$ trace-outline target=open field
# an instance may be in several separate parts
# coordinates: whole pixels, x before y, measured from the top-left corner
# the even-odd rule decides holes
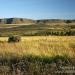
[[[75,36],[30,36],[32,37],[25,36],[27,37],[22,37],[20,42],[16,43],[8,43],[7,40],[8,42],[8,37],[0,37],[0,75],[49,75],[49,74],[53,75],[57,75],[59,74],[54,72],[59,70],[62,71],[63,71],[63,69],[62,67],[67,67],[71,68],[75,66]],[[74,73],[68,73],[68,74],[69,75]],[[65,73],[66,71],[66,70],[64,71]],[[61,75],[63,75],[62,73]]]
[[[9,56],[9,57],[17,55],[15,56],[21,56],[29,54],[41,56],[48,56],[52,57],[50,56],[62,55],[66,55],[70,57],[75,57],[75,36],[40,36],[42,37],[38,36],[33,36],[31,37],[23,37],[21,38],[21,42],[17,43],[7,43],[8,39],[8,37],[1,37],[0,40],[0,56],[1,54],[3,58],[4,57]]]
[[[22,56],[27,54],[31,54],[41,56],[51,56],[62,55],[66,55],[70,57],[75,57],[75,36],[61,36],[63,37],[59,36],[44,36],[46,37],[42,36],[41,37],[39,36],[33,36],[31,37],[23,37],[21,38],[21,42],[17,43],[7,43],[8,37],[1,37],[0,40],[0,55],[2,55],[2,57],[7,57],[5,56],[9,57],[8,56],[12,57],[10,56],[16,56],[14,55],[18,56]]]
[[[75,23],[69,23],[71,24],[62,23],[64,24],[60,23],[48,23],[50,24],[45,25],[47,24],[32,24],[26,25],[28,24],[24,25],[26,24],[3,24],[5,25],[1,24],[0,27],[0,36],[2,37],[3,35],[3,37],[11,35],[15,35],[28,36],[43,36],[56,35],[60,36],[63,35],[61,36],[68,35],[75,35]]]

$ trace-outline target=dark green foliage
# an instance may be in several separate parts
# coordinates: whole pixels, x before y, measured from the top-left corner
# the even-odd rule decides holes
[[[8,40],[9,44],[11,42],[17,42],[21,41],[21,37],[16,35],[17,36],[13,35],[9,37]]]
[[[16,57],[9,59],[5,58],[7,59],[3,58],[4,59],[0,60],[0,74],[3,75],[1,74],[6,73],[8,75],[17,75],[15,74],[19,75],[23,74],[21,75],[27,75],[25,74],[30,75],[47,75],[51,74],[52,75],[52,73],[53,73],[59,69],[59,70],[64,71],[62,70],[61,69],[61,65],[63,67],[67,66],[65,67],[71,66],[75,66],[74,63],[71,63],[71,59],[67,58],[69,57],[62,56],[48,57],[44,57],[46,56],[42,57],[29,55],[30,56],[25,56],[20,58]],[[53,75],[55,75],[54,73]]]

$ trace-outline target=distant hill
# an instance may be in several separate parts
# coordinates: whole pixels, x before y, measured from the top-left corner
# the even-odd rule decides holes
[[[37,23],[48,25],[58,25],[56,24],[60,25],[64,25],[68,23],[72,23],[70,24],[75,23],[75,20],[68,20],[56,19],[43,19],[41,20],[36,20]]]
[[[33,24],[34,22],[34,20],[22,18],[3,18],[5,19],[0,19],[0,24]]]
[[[61,23],[66,23],[67,21],[68,20],[55,19],[48,19],[36,20],[29,19],[21,18],[2,18],[4,19],[0,19],[0,24],[43,24],[48,25],[52,23],[58,24]],[[69,20],[69,22],[74,23],[75,23],[75,20]]]
[[[55,19],[48,19],[36,20],[21,18],[3,18],[5,19],[0,19],[0,36],[5,36],[14,35],[29,36],[52,36],[50,35],[55,36],[55,35],[58,36],[71,36],[69,35],[74,36],[75,36],[75,20],[69,20]]]

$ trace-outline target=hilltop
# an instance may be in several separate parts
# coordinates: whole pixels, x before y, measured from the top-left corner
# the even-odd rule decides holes
[[[3,18],[1,19],[0,20],[0,24],[42,24],[49,25],[51,23],[63,23],[63,24],[68,20],[57,19],[46,19],[36,20],[23,18]],[[75,20],[69,20],[71,23],[75,23]]]
[[[30,19],[20,18],[2,18],[4,19],[0,19],[0,24],[30,24],[34,23],[34,21]]]

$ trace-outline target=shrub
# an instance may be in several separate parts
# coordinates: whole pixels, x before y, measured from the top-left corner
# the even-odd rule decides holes
[[[69,20],[66,20],[66,23],[71,23],[73,21]]]
[[[21,37],[17,35],[11,35],[13,36],[9,36],[8,41],[9,42],[17,42],[21,41]]]

